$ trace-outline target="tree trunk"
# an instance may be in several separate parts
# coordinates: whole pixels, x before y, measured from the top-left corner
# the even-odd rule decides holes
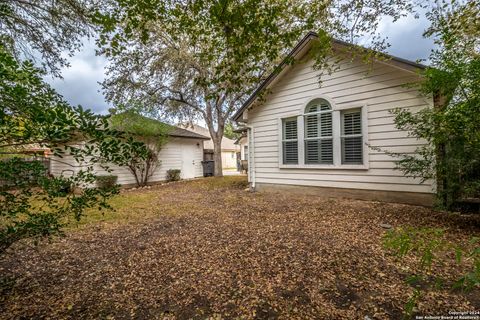
[[[214,176],[221,177],[223,176],[222,163],[221,144],[224,133],[225,119],[221,113],[221,103],[213,106],[207,102],[207,110],[205,120],[207,124],[208,128],[214,147],[214,153],[213,157],[214,163]],[[212,111],[216,110],[216,116],[213,116]],[[218,121],[214,121],[215,118]],[[216,128],[214,127],[216,123]]]
[[[443,144],[436,145],[436,188],[437,198],[440,194],[441,205],[448,208],[449,204],[449,200],[447,186],[448,181],[447,180],[445,172],[444,163],[446,156],[445,144],[441,143]],[[438,91],[433,98],[434,104],[434,108],[440,111],[444,110],[447,103],[445,97]]]
[[[129,165],[128,167],[130,171],[134,177],[135,178],[137,187],[141,186],[140,185],[140,181],[138,176],[137,173],[135,166],[136,165]]]
[[[222,138],[218,138],[212,138],[212,139],[214,146],[214,155],[213,157],[215,162],[214,171],[214,175],[218,177],[222,177],[223,175],[222,161],[221,146],[221,142]]]

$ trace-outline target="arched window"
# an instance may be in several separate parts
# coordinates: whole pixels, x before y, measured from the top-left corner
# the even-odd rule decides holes
[[[304,111],[305,139],[304,137],[305,149],[305,164],[333,164],[333,144],[332,121],[332,108],[329,102],[324,99],[315,99],[308,103]]]

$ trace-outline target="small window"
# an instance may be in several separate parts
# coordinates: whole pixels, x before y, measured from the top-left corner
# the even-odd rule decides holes
[[[363,164],[363,144],[362,123],[361,110],[356,109],[342,112],[342,124],[341,122],[342,130],[341,138],[342,150],[342,164]]]
[[[295,118],[283,119],[282,124],[283,129],[282,138],[283,160],[283,164],[298,164],[298,140],[297,119]]]
[[[333,144],[332,121],[332,109],[329,103],[323,99],[317,99],[310,102],[305,109],[304,121],[305,127],[305,164],[333,164]]]
[[[248,150],[248,146],[245,145],[244,148],[244,159],[242,160],[248,160],[248,155],[249,157]]]

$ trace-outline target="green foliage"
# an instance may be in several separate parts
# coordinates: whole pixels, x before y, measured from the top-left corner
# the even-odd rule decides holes
[[[471,290],[475,287],[480,286],[480,238],[476,237],[471,239],[470,243],[474,248],[467,252],[463,252],[461,248],[456,248],[456,258],[458,263],[461,263],[464,257],[469,260],[473,261],[473,266],[472,270],[463,276],[455,283],[454,288],[462,288],[466,290]]]
[[[182,121],[200,118],[207,124],[215,149],[215,175],[222,175],[220,152],[226,122],[269,73],[280,70],[276,68],[288,51],[309,31],[319,31],[319,43],[312,52],[319,68],[326,66],[326,57],[331,51],[330,36],[356,43],[363,36],[369,35],[374,49],[384,48],[384,43],[375,32],[381,17],[389,16],[395,19],[403,15],[411,8],[410,1],[405,0],[381,1],[323,1],[283,0],[273,1],[257,0],[235,1],[230,0],[208,1],[112,0],[113,4],[105,10],[98,10],[94,18],[101,30],[99,44],[111,62],[107,78],[103,83],[107,99],[117,104],[129,105],[134,101],[142,101],[145,107],[143,111],[170,116]]]
[[[441,229],[422,228],[420,229],[409,227],[407,228],[402,228],[395,230],[390,230],[385,237],[384,241],[384,245],[387,249],[391,249],[398,257],[402,258],[410,254],[414,254],[420,257],[419,262],[422,269],[430,270],[433,262],[436,257],[435,254],[445,248],[447,244],[442,240],[445,230]]]
[[[478,50],[480,43],[480,26],[474,21],[480,14],[480,8],[472,3],[452,2],[453,3],[434,7],[428,16],[432,24],[425,35],[433,36],[439,48],[432,52],[430,59],[434,65],[423,72],[424,80],[420,85],[420,91],[427,95],[433,96],[439,106],[415,113],[407,109],[394,111],[396,125],[399,129],[408,131],[410,135],[426,141],[427,145],[417,148],[416,155],[400,154],[399,168],[410,176],[421,177],[423,182],[428,179],[435,179],[438,187],[437,191],[441,205],[448,209],[454,209],[456,201],[470,197],[480,198],[480,132],[478,124],[480,123],[480,56]]]
[[[468,244],[462,245],[450,242],[445,239],[445,230],[441,229],[407,227],[388,231],[384,238],[384,247],[401,259],[410,256],[416,259],[418,263],[418,268],[415,274],[407,278],[407,283],[415,283],[426,278],[426,275],[430,274],[433,266],[441,266],[446,259],[452,259],[461,267],[466,268],[470,270],[455,281],[452,287],[466,291],[469,291],[480,286],[480,245],[479,238],[472,238]],[[413,309],[421,296],[421,290],[416,288],[405,306],[404,314],[406,318],[410,318],[412,314]],[[445,282],[442,278],[437,278],[435,282],[435,286],[442,286]]]
[[[88,186],[95,182],[95,176],[90,168],[71,177],[51,177],[46,175],[45,168],[41,162],[37,161],[28,162],[15,157],[8,160],[0,162],[0,179],[2,186],[0,193],[0,254],[4,253],[12,244],[22,239],[29,238],[38,239],[49,236],[62,234],[61,230],[65,223],[65,217],[72,216],[79,221],[86,209],[96,207],[103,209],[110,208],[106,200],[117,192],[117,188],[95,188]]]
[[[128,160],[122,164],[127,166],[136,179],[137,186],[144,186],[146,185],[160,163],[159,154],[162,147],[168,140],[168,133],[172,131],[174,127],[156,120],[145,117],[133,110],[128,110],[121,113],[112,115],[109,120],[112,128],[124,133],[132,141],[122,151]],[[139,143],[143,144],[145,147],[140,147]]]
[[[121,142],[124,137],[122,132],[109,128],[108,117],[96,115],[91,110],[85,110],[80,106],[73,108],[47,84],[41,79],[41,73],[30,61],[19,62],[0,44],[0,150],[8,148],[12,151],[23,146],[34,145],[51,147],[56,154],[61,155],[66,150],[79,160],[85,160],[87,155],[90,162],[98,162],[103,159],[114,162],[121,161],[121,154],[116,154],[114,150],[122,147]],[[88,141],[88,145],[80,147],[78,142]]]
[[[168,137],[168,133],[172,131],[173,127],[165,123],[149,118],[143,116],[136,112],[128,109],[127,111],[117,114],[112,115],[109,120],[111,127],[117,130],[145,139],[153,138],[154,140],[159,141],[162,145],[162,139],[166,139]]]
[[[224,136],[230,139],[235,140],[241,137],[241,133],[236,132],[232,131],[235,129],[234,128],[231,122],[228,122],[225,126],[224,132]]]
[[[90,0],[59,0],[55,1],[45,0],[25,1],[12,0],[0,2],[0,43],[7,46],[10,53],[17,58],[26,57],[33,59],[41,57],[41,62],[45,70],[52,71],[55,75],[59,75],[59,68],[68,65],[66,53],[72,53],[81,46],[80,39],[91,35],[93,30],[91,26],[90,17],[91,8],[94,2]]]
[[[78,220],[83,216],[86,209],[95,207],[103,210],[109,208],[107,200],[117,192],[117,188],[95,188],[96,177],[92,171],[95,163],[107,170],[109,162],[122,165],[128,162],[130,154],[122,151],[133,150],[139,154],[146,154],[148,150],[144,144],[127,137],[121,132],[109,128],[108,118],[97,115],[80,107],[72,108],[51,88],[42,80],[40,71],[30,62],[20,62],[12,56],[4,46],[0,45],[0,150],[20,151],[29,146],[45,147],[51,149],[59,158],[68,153],[79,161],[86,163],[84,169],[69,177],[64,176],[56,177],[48,176],[42,162],[15,157],[0,160],[0,255],[16,242],[28,238],[37,239],[60,234],[67,215]]]
[[[96,178],[96,184],[98,188],[103,189],[111,189],[115,187],[117,183],[118,177],[119,176],[111,175],[97,175]]]
[[[413,315],[414,309],[416,306],[421,295],[421,291],[417,289],[414,289],[412,294],[408,301],[407,302],[404,307],[404,312],[403,319],[411,319]]]
[[[167,169],[166,180],[170,182],[176,181],[179,181],[180,179],[181,170],[179,169],[169,169],[168,171]]]

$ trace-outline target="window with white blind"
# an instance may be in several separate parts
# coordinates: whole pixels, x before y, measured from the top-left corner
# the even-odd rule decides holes
[[[298,133],[297,118],[289,118],[287,119],[283,119],[282,123],[283,131],[282,138],[283,160],[283,164],[298,164]]]
[[[333,145],[332,122],[332,109],[329,103],[323,99],[316,99],[309,103],[305,109],[304,122],[305,130],[304,144],[305,164],[333,164]]]
[[[284,118],[278,119],[279,126],[282,130],[279,134],[279,143],[280,153],[279,164],[280,168],[291,168],[368,169],[368,155],[366,144],[368,138],[367,115],[367,106],[359,106],[355,107],[343,106],[337,107],[331,99],[319,97],[309,101],[301,110],[298,115],[292,114]]]
[[[361,110],[357,109],[355,110],[350,110],[342,112],[341,119],[342,135],[341,133],[342,155],[342,164],[363,164],[363,146],[362,123],[362,117]]]

